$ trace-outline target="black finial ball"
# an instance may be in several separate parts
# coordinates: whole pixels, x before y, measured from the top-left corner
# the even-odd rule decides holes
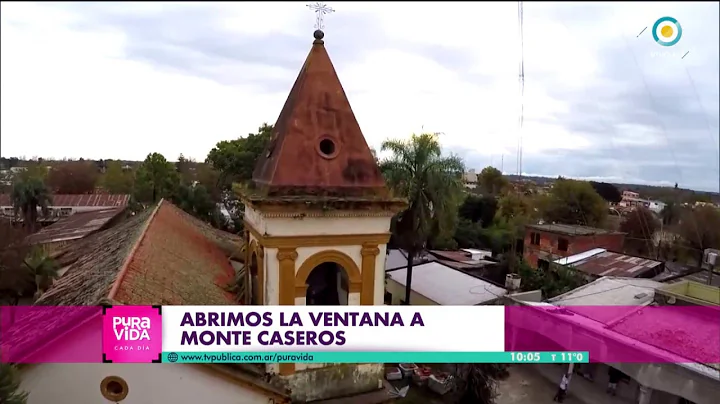
[[[318,29],[319,30],[315,30],[313,35],[315,39],[320,40],[322,40],[324,37],[324,33],[323,31]]]

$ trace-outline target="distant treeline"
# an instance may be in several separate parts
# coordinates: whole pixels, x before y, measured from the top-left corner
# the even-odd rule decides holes
[[[667,203],[690,203],[699,201],[720,203],[720,193],[693,190],[682,188],[676,185],[675,187],[633,184],[617,183],[610,183],[622,191],[628,190],[639,193],[643,199],[658,200]],[[555,182],[556,178],[549,177],[506,175],[509,181],[528,180],[539,186],[547,186]]]

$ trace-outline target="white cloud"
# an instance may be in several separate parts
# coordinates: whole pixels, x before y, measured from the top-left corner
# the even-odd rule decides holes
[[[303,3],[152,3],[94,4],[84,8],[38,3],[1,3],[2,101],[2,155],[141,159],[150,152],[160,152],[172,160],[181,153],[202,160],[215,143],[254,131],[263,121],[274,122],[290,89],[268,91],[265,82],[292,83],[303,62],[300,57],[295,68],[240,59],[245,49],[229,49],[238,59],[220,59],[192,71],[181,66],[172,69],[129,54],[130,34],[140,26],[89,27],[94,9],[106,16],[171,15],[173,10],[191,10],[199,16],[211,13],[214,17],[208,28],[227,32],[228,39],[268,35],[283,35],[307,39],[302,55],[310,49],[313,16]],[[330,54],[355,54],[354,46],[363,45],[353,63],[335,60],[335,65],[368,142],[377,147],[385,137],[403,137],[421,130],[444,132],[443,145],[472,151],[474,156],[515,156],[519,132],[518,121],[520,107],[518,68],[520,50],[516,3],[356,3],[330,4],[340,12],[373,21],[363,31],[350,33],[358,42],[340,43],[332,40],[334,32],[352,29],[347,25],[333,26],[334,15],[327,16],[327,47]],[[565,118],[574,116],[577,99],[557,96],[557,85],[581,95],[590,84],[624,91],[615,78],[603,76],[603,47],[614,45],[627,50],[623,64],[635,57],[639,64],[626,74],[656,80],[670,77],[689,86],[685,68],[697,75],[711,63],[717,64],[717,55],[696,44],[703,40],[692,26],[698,10],[668,3],[617,7],[594,5],[584,14],[549,3],[525,3],[525,81],[523,147],[526,161],[551,150],[582,151],[597,147],[599,140],[566,124]],[[659,13],[677,16],[684,24],[683,43],[696,58],[686,64],[669,57],[661,67],[657,48],[648,39],[632,38],[645,26],[650,26]],[[659,134],[643,122],[626,122],[617,147],[638,146],[658,139]],[[203,36],[192,30],[161,28],[166,47]],[[705,93],[698,98],[709,115],[717,114],[717,97]],[[177,47],[185,57],[207,57],[201,48]],[[610,112],[612,102],[597,106]],[[591,100],[597,95],[588,91],[583,97]],[[225,85],[212,79],[226,77]],[[700,77],[696,86],[708,86]],[[375,42],[362,43],[367,36]]]

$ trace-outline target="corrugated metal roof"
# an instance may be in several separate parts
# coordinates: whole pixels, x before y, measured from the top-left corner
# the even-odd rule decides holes
[[[385,270],[391,270],[403,267],[407,267],[407,255],[404,251],[397,249],[388,249],[386,257]],[[414,264],[416,265],[428,261],[428,260],[421,257],[415,259]]]
[[[31,244],[43,244],[80,239],[100,229],[124,210],[119,208],[114,208],[95,211],[78,213],[64,218],[53,224],[28,237],[27,241]]]
[[[491,301],[507,294],[506,290],[478,278],[468,275],[437,262],[431,262],[413,267],[412,290],[441,305],[476,305]],[[404,286],[406,282],[406,268],[388,272],[391,279]]]
[[[562,265],[568,265],[578,270],[591,275],[604,276],[637,277],[655,269],[659,270],[663,263],[658,261],[614,252],[600,249],[595,249],[554,261]]]
[[[453,261],[475,267],[483,266],[492,261],[488,261],[484,259],[478,259],[476,260],[472,259],[472,254],[468,251],[475,251],[481,253],[490,253],[486,251],[476,250],[467,250],[451,251],[437,250],[433,250],[429,251],[431,255],[436,257],[441,260],[446,260]]]
[[[123,207],[128,205],[130,199],[130,195],[122,194],[96,194],[78,195],[56,194],[51,196],[52,200],[51,207],[88,207],[92,206],[115,207]],[[0,194],[0,206],[12,206],[12,201],[9,194]]]

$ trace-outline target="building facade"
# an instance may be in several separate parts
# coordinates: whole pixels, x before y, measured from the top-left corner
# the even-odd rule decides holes
[[[625,233],[590,227],[559,224],[545,224],[541,225],[527,225],[523,243],[523,254],[525,261],[533,267],[538,267],[538,261],[543,260],[549,262],[596,248],[602,248],[612,251],[622,251],[625,237]]]

